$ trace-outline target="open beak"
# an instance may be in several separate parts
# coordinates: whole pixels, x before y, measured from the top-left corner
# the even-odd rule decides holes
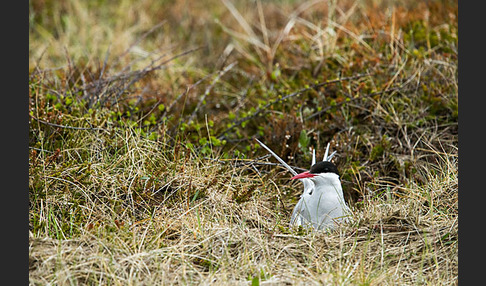
[[[315,175],[317,174],[312,174],[308,171],[301,173],[291,178],[291,180],[297,179],[310,178],[317,176]]]

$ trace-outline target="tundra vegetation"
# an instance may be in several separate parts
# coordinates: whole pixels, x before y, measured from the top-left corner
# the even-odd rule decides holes
[[[396,1],[348,0],[310,1],[233,1],[229,0],[185,1],[126,0],[120,1],[43,1],[29,1],[29,278],[31,285],[185,285],[189,284],[240,285],[415,285],[419,284],[454,285],[458,284],[458,1]],[[351,222],[332,232],[318,232],[289,228],[290,214],[304,187],[253,139],[259,139],[299,172],[309,168],[313,147],[321,158],[328,142],[337,153],[333,160],[340,172],[346,200],[354,213]]]

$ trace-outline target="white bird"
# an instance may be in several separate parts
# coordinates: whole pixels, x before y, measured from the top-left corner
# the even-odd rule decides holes
[[[268,151],[294,175],[291,179],[298,179],[304,183],[304,191],[293,210],[290,222],[290,226],[301,226],[305,228],[313,228],[317,230],[326,229],[333,229],[340,223],[347,222],[351,212],[344,199],[342,188],[337,167],[330,161],[337,151],[328,156],[329,148],[329,143],[327,146],[324,157],[322,162],[316,163],[315,150],[313,150],[312,165],[309,171],[298,174],[268,147],[257,139],[255,140]]]

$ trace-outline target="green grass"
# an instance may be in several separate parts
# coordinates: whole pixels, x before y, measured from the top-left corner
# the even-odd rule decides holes
[[[29,141],[29,270],[31,284],[121,284],[189,284],[244,285],[274,284],[407,285],[426,284],[457,285],[458,210],[457,193],[458,156],[457,1],[403,2],[399,5],[391,1],[263,1],[259,2],[199,1],[121,1],[116,5],[102,1],[72,1],[29,1],[29,106],[30,118]],[[256,136],[292,166],[309,169],[311,148],[316,148],[320,158],[327,143],[339,153],[334,160],[340,171],[345,198],[353,211],[353,222],[331,233],[288,229],[290,214],[303,188],[254,141]]]

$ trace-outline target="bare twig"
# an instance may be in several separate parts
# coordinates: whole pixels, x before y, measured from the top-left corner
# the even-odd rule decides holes
[[[349,98],[349,100],[347,101],[343,101],[336,104],[337,105],[328,106],[317,112],[313,114],[306,117],[305,120],[308,120],[325,113],[332,108],[340,106],[346,103],[349,103],[358,99],[360,99],[364,97],[370,97],[376,95],[392,92],[401,89],[401,87],[395,87],[397,88],[392,88],[381,91],[368,94],[367,95],[353,98]]]
[[[239,167],[251,167],[256,165],[259,166],[279,166],[277,167],[287,168],[282,164],[278,163],[266,162],[259,161],[259,160],[272,156],[269,154],[266,155],[255,159],[246,159],[248,160],[240,159],[222,159],[208,158],[204,158],[206,159],[218,162],[219,163],[228,163],[229,161],[234,162],[235,162],[234,166],[238,168]],[[296,170],[303,171],[307,171],[307,169],[294,166],[289,166],[292,168]]]
[[[273,101],[268,103],[262,107],[258,107],[254,113],[250,115],[240,119],[235,122],[218,136],[218,139],[224,139],[226,134],[230,131],[234,129],[235,127],[239,126],[244,122],[259,115],[263,111],[267,109],[271,106],[280,102],[299,95],[307,91],[331,84],[347,80],[350,80],[365,77],[370,75],[368,74],[361,74],[353,76],[346,77],[319,83],[310,86],[302,89],[290,94],[283,97],[280,97]]]
[[[237,62],[233,62],[224,68],[223,70],[219,71],[218,75],[215,78],[211,83],[206,89],[204,93],[200,98],[198,103],[196,107],[190,116],[187,122],[191,123],[205,100],[207,96],[216,83],[218,82],[221,77],[235,66]]]
[[[116,58],[120,59],[128,53],[132,48],[138,44],[149,35],[164,24],[166,23],[166,20],[164,20],[155,25],[150,29],[134,41],[121,55]]]
[[[108,130],[103,128],[93,127],[87,128],[89,127],[76,127],[72,126],[62,125],[57,124],[48,122],[37,118],[31,115],[29,116],[40,123],[50,126],[55,127],[67,129],[78,130],[88,130],[103,131],[107,131],[108,133]]]
[[[161,56],[155,60],[152,61],[150,65],[143,69],[139,71],[137,71],[135,75],[129,83],[115,95],[116,102],[115,100],[114,104],[115,104],[119,101],[119,97],[131,86],[135,83],[137,82],[147,74],[153,71],[158,70],[165,66],[165,65],[173,60],[198,50],[202,48],[203,47],[198,47],[191,49],[175,55],[164,61],[159,64],[156,65],[154,64],[164,56]]]

